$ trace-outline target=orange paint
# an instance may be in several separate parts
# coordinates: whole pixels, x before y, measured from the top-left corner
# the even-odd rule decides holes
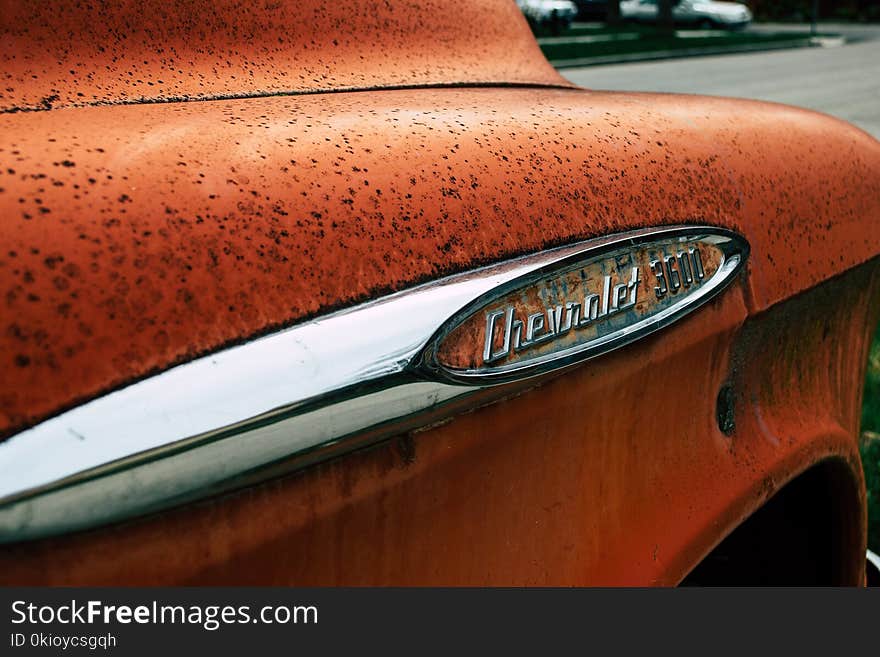
[[[0,124],[0,435],[5,437],[82,402],[199,355],[431,278],[556,245],[639,227],[698,222],[731,228],[748,239],[752,255],[740,280],[711,304],[670,329],[453,421],[279,481],[151,518],[73,536],[0,548],[0,580],[6,583],[252,583],[671,584],[680,580],[719,540],[793,476],[826,457],[842,458],[861,486],[855,435],[868,332],[877,318],[880,217],[880,143],[845,123],[804,110],[747,101],[661,95],[598,93],[567,88],[541,57],[513,3],[461,1],[382,9],[359,1],[343,21],[343,3],[292,2],[264,11],[221,1],[193,22],[197,2],[157,3],[152,13],[124,4],[99,23],[89,8],[4,2],[0,56],[6,76],[3,107]],[[717,391],[729,381],[736,393],[736,430],[726,437],[715,422]],[[851,509],[855,530],[864,545],[864,509]]]

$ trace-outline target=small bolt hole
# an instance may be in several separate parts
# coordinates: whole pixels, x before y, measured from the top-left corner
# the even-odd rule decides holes
[[[716,417],[719,428],[724,434],[728,436],[732,435],[735,430],[734,394],[732,387],[728,384],[724,384],[718,393],[716,411]]]

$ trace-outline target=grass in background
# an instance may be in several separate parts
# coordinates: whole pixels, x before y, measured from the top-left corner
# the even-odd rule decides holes
[[[860,442],[860,448],[866,482],[868,506],[868,545],[875,552],[880,553],[880,326],[878,326],[870,352],[867,368],[861,426],[862,430],[862,438]]]

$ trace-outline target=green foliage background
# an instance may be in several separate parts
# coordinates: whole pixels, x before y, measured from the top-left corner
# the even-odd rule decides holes
[[[875,552],[880,553],[880,326],[878,326],[870,352],[867,368],[862,417],[862,439],[860,444],[862,460],[865,473],[868,501],[869,547]]]

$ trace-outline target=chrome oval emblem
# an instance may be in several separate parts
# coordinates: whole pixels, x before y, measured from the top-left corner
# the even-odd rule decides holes
[[[706,227],[684,227],[619,235],[583,245],[583,249],[565,255],[483,294],[449,319],[426,345],[420,365],[433,376],[455,382],[479,385],[508,382],[541,374],[611,351],[667,326],[706,303],[728,285],[746,260],[750,248],[745,238],[725,229]]]

